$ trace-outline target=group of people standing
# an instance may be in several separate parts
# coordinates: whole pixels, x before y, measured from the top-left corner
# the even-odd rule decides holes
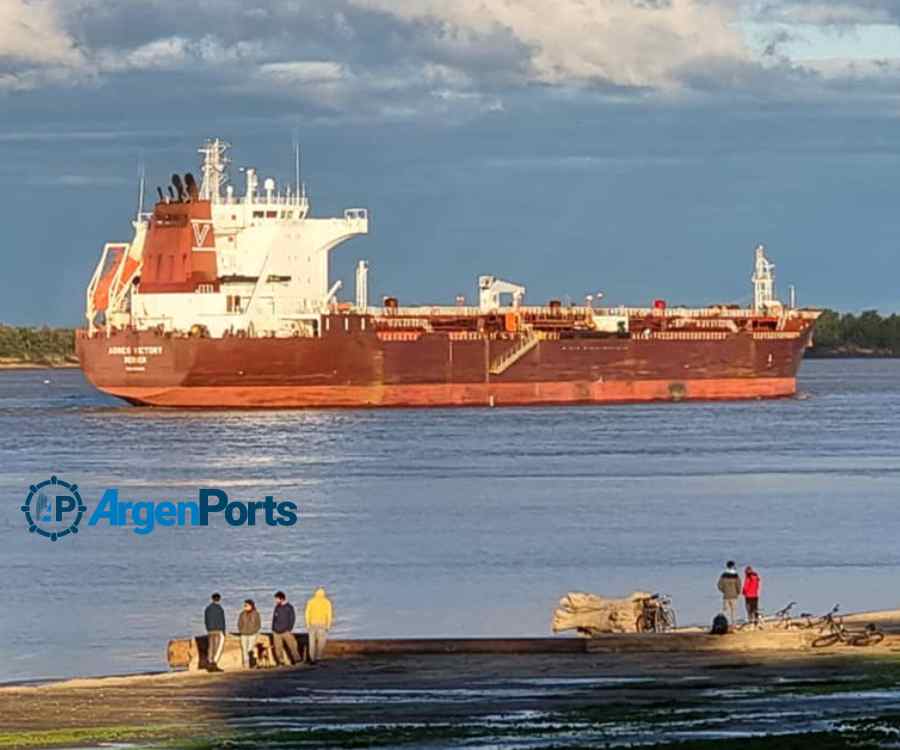
[[[273,656],[276,665],[290,665],[303,661],[294,632],[296,613],[283,590],[274,593],[274,606],[272,618],[272,634]],[[305,622],[308,634],[308,661],[314,664],[324,653],[328,632],[332,627],[334,607],[321,586],[307,602],[305,610]],[[204,621],[208,636],[208,670],[216,672],[223,671],[219,664],[224,649],[226,628],[226,620],[219,593],[212,593],[210,603],[204,611]],[[253,599],[246,599],[237,620],[237,629],[240,639],[243,667],[257,666],[256,647],[262,624],[260,614]]]
[[[718,589],[721,593],[723,598],[722,614],[726,616],[730,625],[734,625],[736,621],[736,607],[738,599],[742,596],[744,597],[748,623],[757,623],[759,618],[759,599],[761,587],[761,579],[757,572],[749,565],[745,567],[743,584],[734,561],[727,561],[725,569],[718,579]]]

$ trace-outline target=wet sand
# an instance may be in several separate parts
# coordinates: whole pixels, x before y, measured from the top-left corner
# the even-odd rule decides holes
[[[900,647],[885,644],[867,649],[842,648],[813,653],[782,652],[659,654],[476,654],[376,656],[329,659],[313,667],[209,674],[202,672],[75,680],[47,685],[0,687],[0,747],[97,746],[105,742],[135,743],[140,746],[217,747],[226,741],[235,747],[419,747],[576,747],[632,743],[701,742],[703,747],[729,747],[736,737],[771,736],[758,747],[806,746],[806,740],[820,747],[851,747],[846,744],[821,744],[854,740],[855,723],[877,721],[886,726],[900,716]]]

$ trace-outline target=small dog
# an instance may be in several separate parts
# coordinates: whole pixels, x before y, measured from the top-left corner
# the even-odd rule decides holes
[[[256,668],[274,668],[276,665],[271,644],[267,642],[258,642],[255,646]]]

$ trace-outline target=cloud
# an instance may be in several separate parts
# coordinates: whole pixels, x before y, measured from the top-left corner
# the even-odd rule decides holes
[[[275,82],[289,85],[334,83],[343,80],[347,75],[344,67],[340,64],[328,61],[295,61],[291,62],[270,63],[260,66],[258,74]]]
[[[49,0],[4,0],[0,5],[0,61],[8,61],[30,65],[56,64],[77,65],[82,61],[82,55],[73,38],[62,26],[57,4]]]
[[[84,65],[84,55],[71,34],[65,29],[58,10],[59,6],[52,0],[1,0],[0,5],[0,91],[22,91],[49,85],[64,83],[69,79],[69,71]]]
[[[677,70],[705,58],[747,59],[749,53],[735,24],[734,0],[557,0],[549,13],[546,0],[336,0],[326,6],[307,0],[274,0],[266,5],[222,0],[211,8],[152,0],[117,2],[103,0],[4,0],[7,30],[29,22],[30,33],[0,36],[0,56],[55,66],[69,75],[89,79],[132,71],[175,71],[185,65],[228,66],[237,77],[262,78],[285,86],[353,80],[375,83],[395,77],[408,78],[410,69],[441,70],[442,81],[434,90],[419,92],[426,97],[457,92],[460,99],[471,98],[476,87],[496,98],[500,87],[531,85],[606,85],[616,87],[672,89],[680,86]],[[37,81],[17,69],[20,85],[36,85]]]
[[[101,187],[116,187],[133,184],[122,177],[75,174],[64,174],[62,175],[33,175],[26,178],[23,182],[28,185],[38,187],[55,187],[76,189],[80,188]]]
[[[350,0],[357,7],[375,10],[406,20],[433,23],[445,37],[472,40],[506,32],[530,51],[528,77],[533,81],[549,84],[604,82],[619,86],[670,88],[678,85],[677,71],[686,64],[706,58],[748,59],[749,53],[738,30],[734,29],[735,9],[729,1],[705,2],[701,0],[601,0],[597,3],[578,0],[557,0],[550,9],[544,0]]]
[[[214,36],[206,35],[198,39],[175,35],[154,40],[130,49],[102,48],[95,53],[93,63],[99,73],[112,73],[126,71],[185,71],[187,66],[223,66],[236,64],[243,61],[255,62],[263,57],[261,45],[256,42],[241,42],[228,46]]]
[[[108,92],[139,90],[177,106],[189,99],[223,103],[238,94],[257,106],[287,106],[310,117],[395,118],[466,116],[501,111],[528,98],[545,101],[582,98],[612,102],[652,99],[688,101],[697,97],[806,98],[830,95],[834,81],[845,75],[860,84],[853,96],[865,96],[869,80],[895,76],[879,63],[885,54],[856,55],[847,52],[862,25],[900,23],[900,11],[881,0],[557,0],[428,0],[218,0],[215,4],[173,3],[169,0],[0,0],[0,93],[85,87]],[[829,54],[828,34],[844,35],[844,44]],[[840,60],[861,60],[852,70]]]
[[[896,23],[900,14],[900,7],[890,8],[890,0],[766,0],[762,3],[754,4],[753,15],[758,21],[821,26],[848,26],[864,24],[879,24]]]

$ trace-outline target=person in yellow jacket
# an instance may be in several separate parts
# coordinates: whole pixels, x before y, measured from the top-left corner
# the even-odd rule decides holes
[[[324,653],[328,631],[332,627],[333,613],[332,603],[326,595],[325,588],[319,587],[308,601],[306,606],[305,615],[306,624],[309,636],[309,661],[314,664]]]

